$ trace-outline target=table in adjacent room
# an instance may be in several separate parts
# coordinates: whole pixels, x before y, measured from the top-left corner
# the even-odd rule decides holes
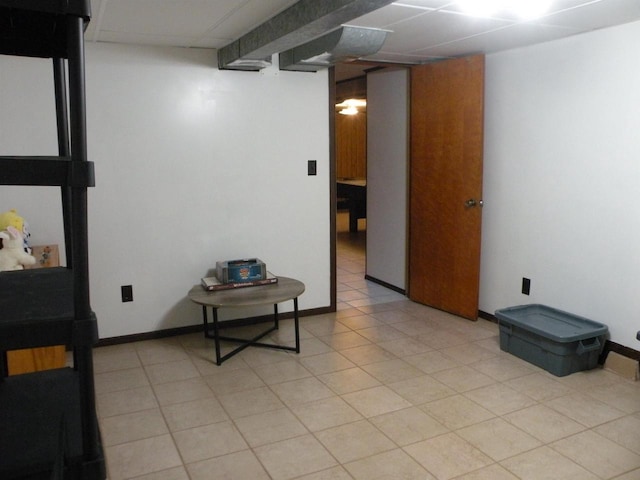
[[[298,280],[286,277],[278,277],[278,282],[274,284],[257,286],[243,287],[213,291],[207,291],[200,285],[195,285],[188,293],[189,299],[202,306],[202,311],[205,337],[214,339],[217,365],[250,346],[254,346],[300,352],[298,308],[298,298],[305,290],[305,285]],[[274,305],[273,323],[265,330],[249,339],[225,336],[220,334],[220,323],[218,317],[218,309],[225,308],[249,307],[270,304]],[[281,345],[259,342],[262,338],[279,328],[278,304],[293,299],[294,311],[295,346]],[[241,343],[240,345],[225,355],[221,355],[220,342],[222,340]],[[212,322],[213,334],[210,333],[210,325],[208,321],[207,306],[212,309]]]

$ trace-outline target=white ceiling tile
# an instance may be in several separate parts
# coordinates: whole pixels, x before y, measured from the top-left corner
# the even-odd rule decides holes
[[[101,22],[101,28],[113,32],[134,33],[154,35],[185,36],[198,36],[222,21],[243,3],[248,0],[217,0],[213,2],[201,0],[108,0],[108,5]]]
[[[468,37],[472,35],[506,26],[508,22],[502,20],[479,18],[473,18],[451,13],[441,12],[435,12],[428,15],[419,17],[394,25],[393,30],[388,36],[383,47],[385,51],[400,53],[412,53],[417,50],[447,42],[460,38]]]
[[[471,37],[413,52],[418,55],[457,56],[476,53],[483,53],[487,54],[543,42],[565,37],[580,32],[562,27],[528,24],[524,24],[488,32]]]
[[[404,6],[392,4],[377,10],[358,18],[347,23],[350,25],[355,25],[364,27],[379,28],[388,28],[393,24],[433,12],[435,10],[427,10],[411,8]]]

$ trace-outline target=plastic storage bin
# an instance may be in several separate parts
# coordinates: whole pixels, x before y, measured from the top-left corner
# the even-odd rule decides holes
[[[543,305],[531,304],[497,310],[495,314],[499,321],[501,349],[540,367],[557,376],[565,376],[578,371],[587,370],[596,367],[608,330],[606,325]]]

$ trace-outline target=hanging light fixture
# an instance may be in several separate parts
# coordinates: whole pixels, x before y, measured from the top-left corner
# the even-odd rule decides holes
[[[511,12],[524,20],[528,20],[540,17],[548,10],[553,0],[458,0],[458,4],[462,11],[470,15],[482,17],[489,17],[504,12]]]
[[[335,105],[336,107],[341,109],[338,113],[345,115],[354,115],[359,113],[358,107],[362,108],[366,106],[367,102],[363,99],[347,99],[342,102]]]

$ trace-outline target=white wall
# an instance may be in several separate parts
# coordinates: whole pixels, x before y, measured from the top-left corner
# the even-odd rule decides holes
[[[308,288],[300,298],[301,310],[330,305],[328,87],[327,71],[316,73],[280,72],[275,66],[259,72],[218,71],[213,51],[87,44],[88,157],[96,164],[96,186],[89,193],[90,263],[92,306],[97,314],[101,339],[201,323],[201,309],[186,299],[186,292],[219,260],[258,255],[274,274],[299,278]],[[57,151],[50,61],[0,56],[0,154],[53,154]],[[31,225],[31,244],[63,243],[57,188],[0,187],[0,211],[16,207]],[[121,303],[120,285],[133,284],[133,303]],[[243,312],[222,312],[225,318],[266,313],[271,309]],[[306,176],[308,159],[318,160],[318,176]],[[292,310],[292,305],[282,304],[282,311]]]
[[[640,350],[635,336],[640,327],[640,214],[637,207],[640,179],[640,60],[636,47],[640,44],[640,22],[548,43],[488,56],[486,60],[485,149],[484,200],[480,308],[488,312],[507,306],[529,303],[542,303],[608,324],[612,341]],[[521,277],[531,278],[531,296],[521,295]]]
[[[406,285],[407,205],[408,110],[408,71],[403,69],[370,73],[367,77],[367,220],[366,243],[367,247],[366,270],[367,275],[404,290]]]

